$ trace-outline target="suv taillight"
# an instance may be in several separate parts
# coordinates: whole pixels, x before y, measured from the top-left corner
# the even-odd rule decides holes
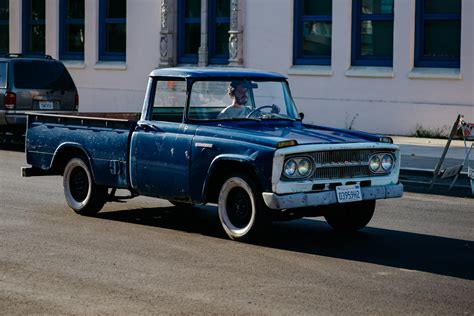
[[[74,106],[75,104],[75,109],[77,112],[79,105],[79,96],[77,93],[75,96],[75,101]]]
[[[14,109],[16,105],[16,94],[11,92],[6,92],[4,98],[4,105],[6,109]]]

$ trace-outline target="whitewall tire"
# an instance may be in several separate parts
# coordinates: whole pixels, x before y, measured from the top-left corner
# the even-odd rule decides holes
[[[77,213],[84,215],[91,215],[100,211],[106,202],[107,188],[95,184],[88,164],[80,158],[72,158],[67,164],[64,170],[63,177],[63,185],[65,197],[67,204],[71,208]]]
[[[270,223],[269,216],[269,212],[263,203],[260,190],[259,191],[251,178],[244,174],[235,174],[226,179],[221,187],[218,202],[218,210],[220,221],[225,232],[232,240],[245,241],[261,237]]]

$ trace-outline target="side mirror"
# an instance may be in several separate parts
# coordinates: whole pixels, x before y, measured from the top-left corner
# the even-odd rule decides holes
[[[300,111],[299,116],[301,119],[302,120],[303,120],[305,115],[303,114],[305,113],[301,112]]]

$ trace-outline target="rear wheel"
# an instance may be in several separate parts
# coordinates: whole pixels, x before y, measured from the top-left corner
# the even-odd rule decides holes
[[[100,211],[106,202],[107,194],[107,188],[103,186],[99,186],[94,183],[88,164],[83,160],[79,158],[73,158],[66,165],[63,175],[63,182],[64,192],[67,204],[77,213],[83,215],[90,215],[95,214]]]
[[[219,217],[222,225],[226,233],[231,239],[239,241],[247,241],[259,238],[266,232],[270,224],[270,214],[263,201],[261,194],[261,190],[259,190],[253,180],[245,174],[241,173],[236,173],[227,178],[224,182],[219,193],[218,208]]]
[[[375,210],[376,200],[368,200],[366,201],[362,201],[344,204],[339,204],[331,206],[327,212],[325,218],[329,225],[337,231],[350,232],[356,231],[362,229],[370,222]]]

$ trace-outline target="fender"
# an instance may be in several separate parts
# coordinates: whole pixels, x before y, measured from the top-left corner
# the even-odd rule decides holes
[[[55,163],[57,158],[62,152],[67,150],[70,148],[78,149],[80,151],[87,157],[88,162],[93,179],[95,182],[95,178],[94,169],[92,166],[92,158],[91,160],[90,155],[87,151],[81,144],[73,142],[67,142],[60,144],[55,151],[49,167],[50,171],[53,167]]]
[[[210,180],[210,176],[211,176],[218,163],[222,161],[231,161],[236,162],[247,165],[249,167],[254,170],[253,166],[255,161],[255,159],[250,156],[241,155],[237,154],[223,154],[215,157],[212,161],[208,169],[206,177],[204,181],[204,185],[203,185],[201,201],[205,201],[205,198],[207,194]]]

